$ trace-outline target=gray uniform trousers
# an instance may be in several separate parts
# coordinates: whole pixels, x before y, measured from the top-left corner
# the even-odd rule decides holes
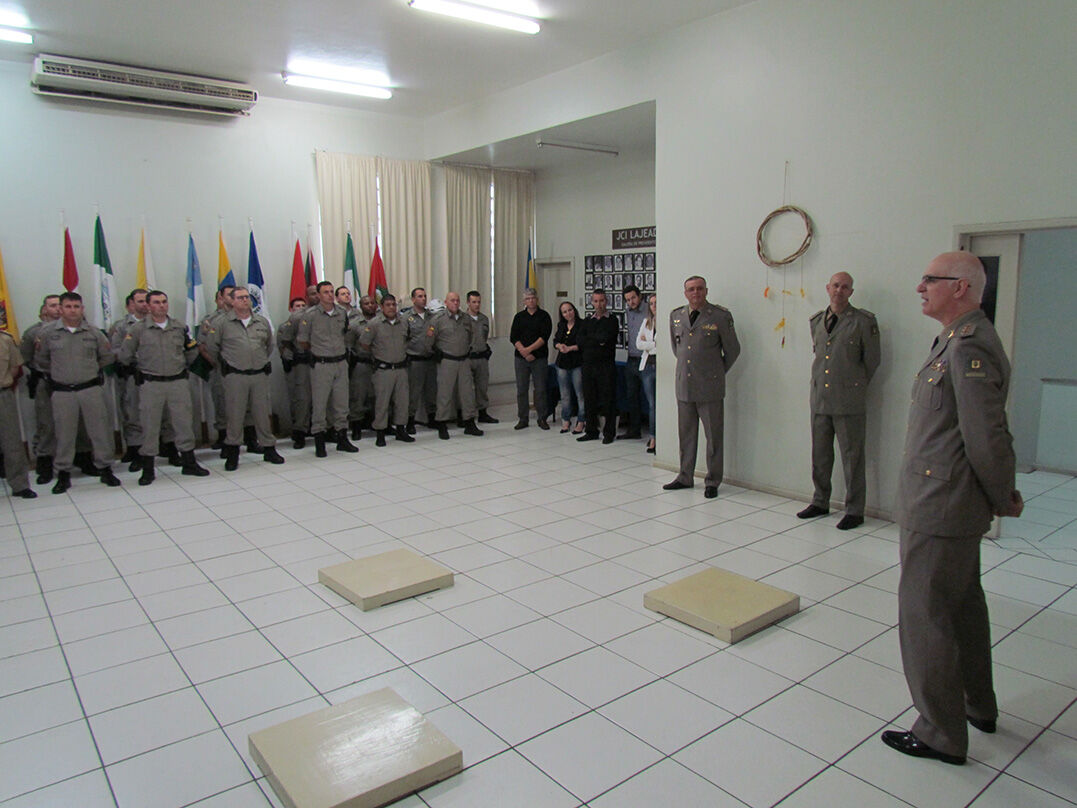
[[[52,409],[51,394],[44,379],[38,384],[33,401],[34,405],[36,427],[33,439],[33,450],[35,457],[45,456],[50,457],[56,453],[56,439]]]
[[[116,378],[116,396],[118,409],[120,416],[123,439],[125,446],[139,446],[143,443],[139,398],[139,388],[133,376],[129,376],[122,379]]]
[[[847,488],[845,506],[846,513],[856,516],[863,516],[866,502],[866,473],[865,452],[866,414],[830,415],[815,413],[812,417],[812,477],[815,491],[812,504],[829,511],[832,487],[831,482],[834,460],[834,440],[836,435],[841,456]]]
[[[167,413],[177,450],[187,451],[195,449],[191,395],[188,379],[184,378],[171,381],[147,381],[139,387],[139,401],[142,429],[142,442],[139,455],[150,457],[156,456],[159,451],[163,423]]]
[[[419,359],[410,355],[410,363],[407,369],[409,390],[408,417],[413,419],[417,414],[422,418],[426,418],[427,414],[435,412],[437,403],[436,395],[437,379],[437,364],[433,358]]]
[[[56,391],[51,392],[52,411],[55,428],[56,447],[53,467],[58,471],[71,471],[79,431],[80,415],[87,431],[92,448],[95,466],[100,469],[110,467],[114,458],[113,436],[109,421],[109,413],[104,386],[98,385],[74,392]]]
[[[899,638],[905,675],[919,717],[911,728],[915,736],[934,749],[955,756],[965,756],[968,744],[967,716],[989,721],[997,718],[998,710],[992,682],[990,629],[986,601],[980,581],[980,537],[939,537],[902,528],[900,534],[901,577],[899,584]]]
[[[327,426],[337,430],[347,428],[348,404],[348,363],[343,359],[336,362],[316,362],[311,370],[311,431],[315,434],[326,431]]]
[[[287,387],[292,408],[292,430],[297,431],[309,432],[311,427],[311,366],[303,363],[296,363],[287,375]]]
[[[276,443],[271,427],[271,413],[269,383],[269,376],[263,373],[250,375],[239,373],[229,373],[223,377],[226,406],[227,427],[225,443],[236,447],[242,444],[246,414],[250,411],[258,442],[264,448],[274,447]]]
[[[719,399],[712,401],[689,402],[678,400],[678,426],[681,469],[676,479],[683,484],[690,486],[694,484],[694,474],[698,443],[698,427],[702,420],[706,441],[706,469],[705,486],[718,486],[722,483],[724,471],[724,400]]]
[[[357,362],[350,372],[349,385],[349,420],[356,421],[361,420],[369,414],[373,408],[374,391],[373,378],[373,366],[368,358],[367,362]]]
[[[19,492],[29,488],[27,455],[23,445],[14,389],[1,389],[0,394],[0,450],[3,454],[6,479],[12,493]]]
[[[373,376],[375,396],[375,408],[373,426],[375,430],[384,430],[388,428],[390,415],[390,404],[392,404],[392,424],[403,427],[408,417],[409,395],[409,384],[408,371],[405,367],[394,369],[375,369]]]
[[[476,406],[478,410],[486,410],[489,406],[489,397],[488,393],[489,381],[489,359],[469,358],[467,362],[472,378],[475,394]]]
[[[227,425],[226,418],[226,407],[223,382],[219,369],[215,368],[210,372],[208,380],[214,409],[214,426],[216,430],[221,431],[225,430]]]
[[[470,359],[454,360],[443,357],[438,365],[437,374],[437,404],[436,417],[438,421],[450,421],[456,418],[458,400],[462,416],[465,420],[477,417],[477,412],[474,382],[469,365]]]

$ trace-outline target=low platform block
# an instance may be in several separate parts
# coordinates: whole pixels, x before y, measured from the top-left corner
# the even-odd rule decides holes
[[[711,568],[644,594],[644,607],[668,616],[732,644],[782,619],[799,611],[799,596],[725,570]]]
[[[453,585],[454,577],[452,571],[409,550],[399,549],[319,569],[318,581],[365,611],[393,602]]]
[[[377,808],[452,775],[462,770],[462,750],[389,687],[250,734],[249,751],[286,808]]]

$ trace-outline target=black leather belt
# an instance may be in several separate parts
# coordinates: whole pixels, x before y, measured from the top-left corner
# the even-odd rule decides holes
[[[397,363],[393,363],[377,361],[375,363],[375,368],[381,370],[402,369],[408,366],[409,362],[406,360],[403,362]]]
[[[347,354],[337,356],[327,357],[312,356],[313,362],[321,364],[335,363],[345,361]]]
[[[135,374],[136,384],[140,385],[145,382],[168,382],[180,380],[188,378],[188,372],[186,369],[177,374],[166,376],[145,373],[136,369]]]
[[[470,352],[467,358],[474,359],[490,359],[492,352],[488,347],[485,351],[479,352]]]
[[[463,361],[469,358],[469,354],[459,355],[460,356],[451,355],[446,353],[442,353],[441,356],[442,359],[446,359],[454,361]]]
[[[412,362],[422,362],[434,360],[434,356],[422,356],[412,355],[408,354],[408,360]]]
[[[75,384],[63,384],[55,382],[50,378],[48,381],[48,386],[51,392],[76,392],[103,384],[103,377],[99,375],[95,378],[86,382]]]
[[[267,362],[263,367],[255,369],[243,370],[232,367],[222,360],[221,363],[221,372],[222,376],[233,374],[247,375],[251,376],[258,375],[269,375],[271,372],[271,364]]]

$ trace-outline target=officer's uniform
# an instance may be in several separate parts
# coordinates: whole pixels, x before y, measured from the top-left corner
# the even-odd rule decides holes
[[[121,364],[133,366],[134,379],[139,388],[139,401],[142,438],[140,453],[143,459],[155,457],[159,452],[162,421],[166,411],[173,429],[175,446],[181,452],[192,452],[195,446],[191,396],[188,380],[188,365],[194,360],[197,344],[190,336],[185,324],[170,316],[163,324],[155,323],[150,315],[129,328],[120,346],[118,359]]]
[[[38,462],[38,473],[45,477],[51,477],[52,458],[55,453],[56,444],[50,392],[44,381],[44,375],[35,360],[35,348],[41,329],[55,326],[58,321],[40,321],[30,326],[23,334],[19,346],[23,364],[29,369],[28,392],[34,403],[35,423],[32,450]],[[40,481],[47,482],[47,478]]]
[[[311,371],[311,431],[316,435],[326,432],[329,427],[342,436],[347,425],[348,403],[348,372],[346,339],[348,323],[348,313],[335,302],[329,312],[320,304],[304,310],[297,324],[295,339],[296,344],[309,344],[313,363]]]
[[[846,485],[845,509],[848,515],[863,516],[866,502],[865,442],[866,426],[867,387],[880,362],[880,337],[877,321],[872,313],[849,305],[840,315],[834,315],[828,307],[809,318],[814,356],[811,372],[812,454],[813,506],[829,511],[835,435],[841,452]]]
[[[436,420],[441,424],[456,418],[456,401],[458,396],[462,418],[466,421],[477,418],[477,411],[474,384],[469,365],[470,350],[473,339],[473,320],[461,310],[452,316],[446,309],[433,318],[427,330],[426,346],[440,355],[437,364]]]
[[[60,320],[54,326],[39,330],[35,351],[35,363],[46,376],[46,382],[50,389],[56,444],[54,465],[57,471],[69,472],[72,467],[81,415],[92,446],[94,465],[101,470],[110,468],[113,458],[113,442],[109,421],[109,413],[103,385],[103,369],[115,360],[106,334],[84,320],[75,329],[68,329]]]
[[[369,320],[359,310],[349,318],[348,344],[350,369],[349,374],[349,422],[362,422],[372,415],[374,403],[373,366],[373,357],[369,350],[359,345],[359,338]],[[375,314],[373,319],[381,315]]]
[[[725,376],[740,354],[740,345],[735,332],[733,318],[728,309],[705,301],[693,323],[688,305],[674,309],[670,316],[670,343],[677,360],[675,376],[675,389],[678,411],[678,428],[680,448],[680,470],[676,480],[684,485],[693,486],[697,451],[699,423],[702,419],[707,443],[705,486],[719,486],[723,480],[724,464],[723,448]]]
[[[210,389],[214,410],[214,426],[219,436],[226,430],[226,407],[224,397],[223,379],[218,368],[214,366],[209,373],[207,381]],[[218,308],[207,316],[199,326],[198,335],[198,341],[199,345],[205,345],[205,339],[209,329],[213,328],[218,319],[227,313],[225,308]]]
[[[368,321],[359,337],[359,345],[369,349],[374,359],[373,379],[375,395],[375,409],[373,427],[382,432],[388,428],[390,416],[390,405],[392,405],[392,422],[401,428],[407,420],[409,397],[408,357],[407,353],[408,325],[399,314],[393,322],[381,317]]]
[[[311,356],[309,351],[300,350],[295,344],[295,333],[300,318],[305,310],[300,310],[292,313],[289,318],[277,328],[277,345],[286,374],[287,388],[291,405],[292,433],[297,441],[310,432],[311,420]]]
[[[122,364],[117,369],[117,376],[115,384],[117,406],[120,416],[124,445],[129,448],[141,446],[143,441],[139,401],[139,388],[133,375]],[[113,352],[119,354],[121,345],[131,326],[140,321],[134,314],[128,313],[121,319],[116,321],[108,331],[108,335]]]
[[[400,315],[404,317],[407,329],[408,380],[409,390],[408,417],[409,421],[414,421],[417,415],[431,421],[436,418],[437,387],[437,366],[432,352],[427,343],[426,336],[432,315],[429,310],[424,310],[423,315],[412,310]]]
[[[258,444],[264,448],[275,447],[275,438],[272,432],[269,384],[270,356],[273,345],[273,333],[269,321],[263,316],[252,313],[247,325],[232,311],[218,319],[206,338],[207,348],[221,371],[225,393],[226,431],[225,445],[238,448],[243,441],[245,415],[249,410],[252,415]]]
[[[915,378],[895,515],[900,528],[901,576],[899,587],[899,637],[905,674],[919,717],[911,728],[917,738],[941,753],[964,757],[968,749],[967,716],[986,721],[997,719],[997,707],[992,682],[988,612],[980,580],[980,539],[988,529],[993,514],[1008,511],[1015,488],[1016,462],[1005,411],[1011,369],[996,331],[980,309],[964,314],[943,330]]]
[[[5,476],[12,493],[16,495],[29,490],[28,467],[27,457],[20,430],[20,423],[15,396],[15,375],[22,364],[22,357],[13,337],[5,331],[0,330],[0,451],[3,455]],[[25,495],[29,498],[33,493]]]
[[[476,406],[480,414],[485,414],[489,404],[488,388],[489,384],[489,360],[492,353],[488,343],[490,331],[490,322],[488,317],[480,311],[477,315],[465,314],[473,323],[471,344],[469,350],[468,366],[471,373],[475,392]]]

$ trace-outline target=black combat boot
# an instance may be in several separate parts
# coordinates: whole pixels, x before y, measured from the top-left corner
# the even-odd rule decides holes
[[[336,431],[336,450],[341,452],[352,453],[358,452],[358,448],[351,443],[348,439],[346,430],[341,429]]]
[[[147,486],[153,483],[155,479],[155,471],[154,464],[156,459],[152,456],[145,456],[141,458],[141,475],[138,481],[139,486]]]
[[[417,434],[416,433],[415,421],[414,416],[408,419],[406,426],[406,432],[411,435]]]
[[[37,476],[36,480],[37,484],[46,484],[52,480],[53,476],[53,457],[45,455],[36,457],[36,472]]]
[[[139,453],[141,446],[129,446],[127,452],[121,460],[121,462],[129,462],[128,472],[136,472],[142,469],[144,460],[143,456]]]
[[[386,446],[386,430],[380,429],[376,431],[376,441],[375,445],[378,447],[382,447]]]
[[[326,444],[326,432],[319,432],[314,434],[314,438],[316,450],[316,457],[321,458],[327,457]]]
[[[58,471],[56,475],[56,482],[52,490],[52,494],[61,494],[71,488],[70,471]]]
[[[408,434],[404,426],[397,425],[395,429],[395,436],[396,440],[404,442],[414,442],[415,438]]]
[[[485,424],[494,424],[499,423],[499,420],[489,415],[486,409],[480,409],[477,422]]]
[[[464,423],[464,434],[474,436],[481,436],[485,433],[477,427],[474,419],[467,419]]]
[[[217,434],[217,438],[211,446],[211,449],[222,451],[222,457],[224,457],[223,452],[225,444],[226,434],[226,430],[218,430]]]
[[[106,467],[99,472],[100,481],[104,484],[110,487],[117,487],[121,486],[121,482],[115,475],[110,467]]]
[[[199,465],[195,457],[193,450],[187,450],[182,452],[181,458],[182,460],[182,469],[181,473],[184,475],[202,477],[209,476],[210,472],[209,470]]]
[[[277,465],[285,463],[285,459],[279,454],[274,446],[270,446],[265,448],[262,456],[264,461]]]
[[[292,435],[293,449],[301,449],[305,447],[305,439],[306,435],[303,430],[293,430]]]
[[[100,476],[100,472],[93,463],[92,454],[89,452],[77,452],[74,456],[73,461],[74,465],[86,476]]]
[[[362,436],[361,422],[358,420],[352,420],[349,425],[351,432],[350,436],[352,440],[360,440]]]
[[[450,440],[450,435],[447,426],[445,422],[438,422],[437,424],[438,438],[444,440]]]
[[[256,430],[254,426],[244,426],[244,443],[248,453],[252,453],[261,454],[264,448],[258,443]]]
[[[226,471],[234,471],[238,468],[240,448],[238,445],[226,445],[223,450],[225,454],[225,465],[224,467]]]
[[[166,457],[170,465],[176,467],[183,467],[183,460],[179,451],[174,442],[169,442],[162,445],[162,455]]]

